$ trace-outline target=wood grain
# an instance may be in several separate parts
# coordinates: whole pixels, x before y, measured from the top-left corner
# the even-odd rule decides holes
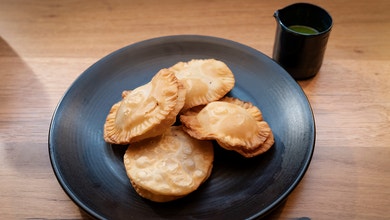
[[[150,0],[112,1],[51,1],[1,0],[0,8],[0,219],[84,219],[89,218],[68,197],[57,182],[50,164],[47,147],[48,128],[54,109],[68,87],[88,67],[107,54],[129,44],[155,37],[180,34],[199,34],[225,38],[246,44],[271,57],[276,25],[273,15],[274,11],[295,1],[218,0],[212,1],[177,0],[157,1]],[[390,107],[390,1],[340,0],[325,1],[313,0],[312,3],[322,6],[331,13],[334,23],[322,68],[317,76],[309,80],[299,82],[308,97],[315,115],[317,130],[316,147],[312,162],[304,178],[285,203],[267,218],[272,219],[390,219]]]

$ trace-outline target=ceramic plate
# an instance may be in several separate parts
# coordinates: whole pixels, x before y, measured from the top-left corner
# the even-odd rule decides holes
[[[289,74],[271,59],[257,50],[229,40],[205,36],[182,35],[162,37],[143,41],[120,49],[104,57],[81,74],[68,90],[60,101],[53,115],[49,133],[49,150],[52,166],[59,183],[72,200],[87,213],[96,218],[103,219],[144,219],[149,218],[190,219],[251,219],[265,216],[287,198],[303,177],[309,165],[313,153],[315,141],[315,125],[312,110],[305,94]],[[234,152],[226,151],[215,145],[215,158],[213,170],[209,179],[195,192],[181,199],[166,203],[155,203],[142,198],[134,191],[126,175],[122,158],[126,147],[107,144],[103,139],[103,124],[112,105],[121,99],[121,91],[133,89],[148,82],[161,68],[169,67],[178,62],[205,58],[214,58],[225,62],[235,74],[236,85],[229,95],[252,103],[261,109],[265,120],[270,124],[275,136],[275,144],[268,152],[254,158],[247,159]]]

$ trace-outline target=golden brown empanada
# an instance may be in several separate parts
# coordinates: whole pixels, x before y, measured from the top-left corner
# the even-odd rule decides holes
[[[273,145],[274,141],[272,131],[267,122],[263,121],[261,111],[255,106],[248,102],[244,102],[238,99],[229,97],[225,97],[219,101],[215,101],[208,104],[203,108],[198,110],[190,109],[179,117],[184,126],[183,129],[190,135],[195,138],[202,140],[216,140],[220,146],[228,150],[233,150],[239,153],[245,157],[253,157],[266,151]]]
[[[173,72],[167,69],[162,69],[152,78],[150,82],[131,91],[124,91],[122,94],[122,100],[112,106],[104,125],[104,138],[106,142],[117,144],[127,144],[138,141],[143,139],[160,135],[176,121],[176,117],[184,105],[185,97],[185,90],[183,86],[179,81]]]
[[[169,69],[173,71],[177,77],[183,84],[186,89],[186,98],[183,110],[196,106],[206,104],[212,101],[218,100],[224,96],[234,87],[235,79],[232,72],[224,62],[213,59],[195,59],[188,62],[180,62],[169,68]]]
[[[143,197],[156,202],[164,202],[173,200],[184,196],[194,191],[210,176],[213,164],[214,154],[212,142],[194,139],[182,130],[182,126],[173,126],[160,136],[147,139],[136,143],[130,144],[124,156],[124,162],[127,174],[135,190]]]

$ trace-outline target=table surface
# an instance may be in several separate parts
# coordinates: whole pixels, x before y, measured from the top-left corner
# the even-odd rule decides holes
[[[276,27],[273,11],[288,5],[294,1],[222,0],[207,1],[183,0],[155,1],[151,0],[113,1],[53,1],[1,0],[0,5],[0,198],[0,219],[79,219],[90,218],[70,200],[57,181],[50,164],[47,141],[50,122],[54,109],[63,95],[72,83],[84,70],[104,56],[129,44],[156,37],[181,34],[195,34],[221,37],[245,44],[271,56]],[[390,17],[390,0],[367,1],[363,0],[313,0],[312,3],[322,6],[330,12],[334,20],[334,26],[328,43],[322,68],[315,78],[298,82],[308,97],[315,115],[317,132],[316,147],[309,169],[301,182],[284,203],[267,218],[274,219],[390,219]]]

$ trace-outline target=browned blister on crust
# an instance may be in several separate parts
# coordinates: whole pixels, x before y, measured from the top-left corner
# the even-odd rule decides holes
[[[272,131],[267,122],[264,121],[260,110],[255,106],[249,102],[244,102],[236,98],[226,97],[219,101],[215,101],[208,104],[203,108],[198,108],[197,110],[191,109],[180,116],[180,120],[184,126],[184,130],[193,137],[202,140],[216,140],[220,146],[228,150],[233,150],[239,153],[245,157],[253,157],[265,152],[273,145],[274,139]]]
[[[188,62],[180,62],[169,68],[169,69],[173,71],[177,77],[183,84],[186,89],[186,99],[183,110],[185,110],[195,106],[207,104],[212,101],[218,100],[224,96],[234,87],[235,81],[233,73],[225,63],[221,61],[213,59],[194,59]]]
[[[113,105],[106,119],[104,126],[104,138],[106,142],[117,144],[127,144],[142,140],[146,138],[152,137],[160,135],[176,121],[176,117],[184,105],[185,99],[185,89],[171,70],[166,69],[162,69],[154,76],[150,82],[131,91],[124,91],[122,94],[122,100]]]
[[[136,143],[130,144],[124,156],[124,162],[127,174],[132,184],[139,195],[150,200],[158,202],[165,202],[180,198],[194,191],[210,176],[213,164],[214,154],[212,142],[198,140],[193,138],[183,131],[181,126],[173,126],[162,135],[147,139]]]

